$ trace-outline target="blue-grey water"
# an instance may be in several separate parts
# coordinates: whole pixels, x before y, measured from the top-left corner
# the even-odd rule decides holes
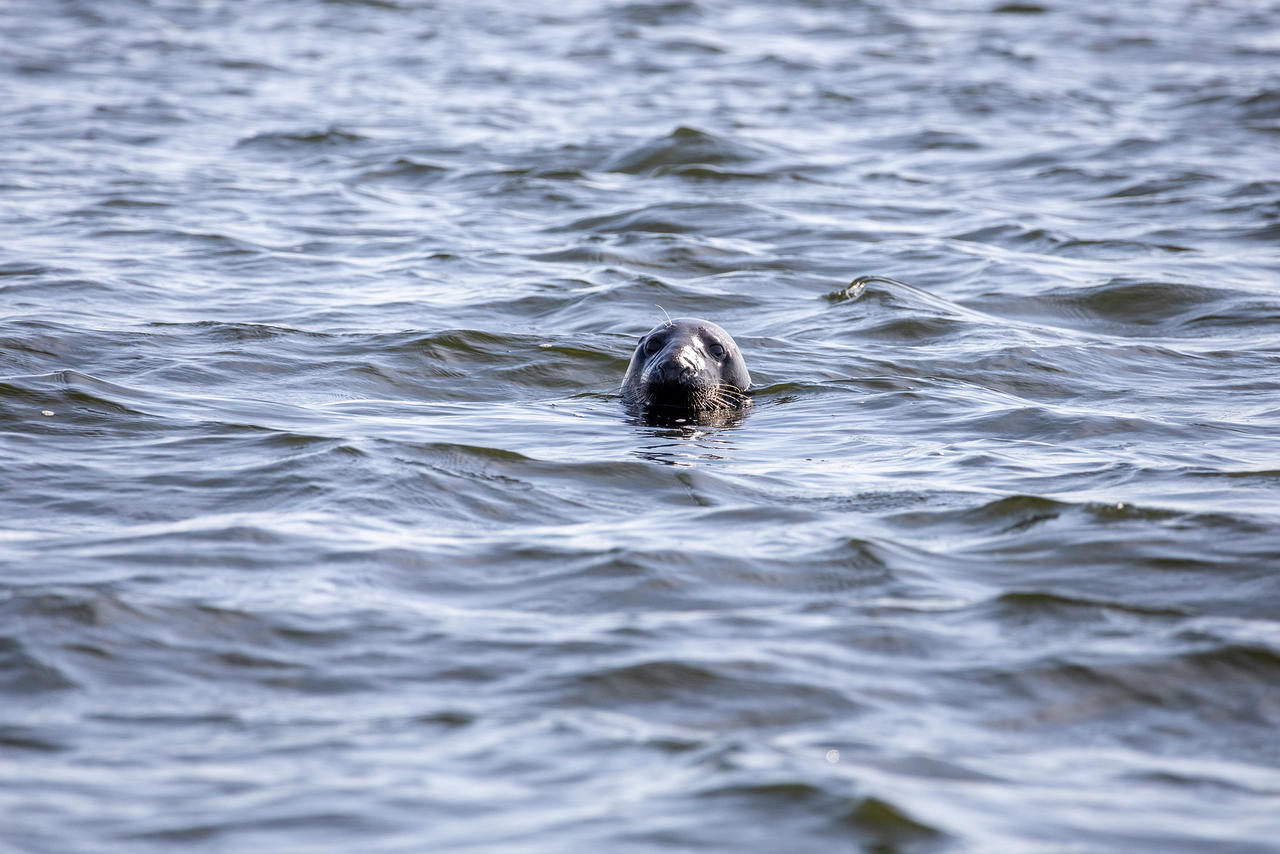
[[[1274,852],[1280,850],[1280,6],[1270,0],[1017,0],[557,0],[0,0],[0,850],[18,852],[567,852]],[[667,313],[715,320],[741,344],[757,387],[746,417],[653,426],[623,410],[616,393],[633,345]]]

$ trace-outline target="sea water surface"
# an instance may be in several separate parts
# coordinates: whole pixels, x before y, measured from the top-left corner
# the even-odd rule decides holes
[[[1272,852],[1280,850],[1280,7],[1270,0],[1033,0],[557,0],[0,0],[0,848],[7,852],[439,851]],[[656,426],[627,415],[616,395],[632,346],[667,313],[717,321],[740,343],[758,387],[746,417]]]

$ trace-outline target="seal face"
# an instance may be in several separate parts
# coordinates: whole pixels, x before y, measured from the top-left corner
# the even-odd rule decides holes
[[[675,412],[699,412],[740,408],[750,401],[747,395],[751,380],[740,350],[730,335],[716,324],[701,319],[679,318],[658,326],[642,337],[632,357],[621,387],[623,401],[638,407]]]

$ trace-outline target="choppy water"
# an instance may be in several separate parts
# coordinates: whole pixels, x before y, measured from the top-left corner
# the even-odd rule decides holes
[[[0,17],[0,848],[21,852],[316,851],[1262,852],[1280,848],[1280,3],[1245,0],[1156,2],[607,2],[6,0]],[[615,394],[633,344],[662,314],[714,319],[740,342],[758,388],[754,409],[736,424],[652,427],[627,417]]]

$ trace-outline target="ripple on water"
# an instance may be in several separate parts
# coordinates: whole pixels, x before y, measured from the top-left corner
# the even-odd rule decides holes
[[[740,167],[746,164],[758,162],[769,154],[764,149],[728,138],[723,138],[694,128],[678,127],[669,134],[652,139],[609,157],[600,167],[604,171],[638,174],[659,174],[687,167],[706,167],[707,173],[724,177],[738,177],[746,173],[735,171],[729,176],[714,167]]]

